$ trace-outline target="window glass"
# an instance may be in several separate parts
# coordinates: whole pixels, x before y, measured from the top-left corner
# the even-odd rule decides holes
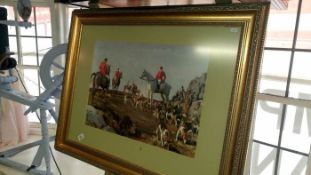
[[[287,77],[289,69],[290,59],[290,57],[291,53],[287,51],[281,51],[265,50],[263,56],[262,71],[262,75],[266,75],[282,77]],[[276,68],[277,66],[277,70]]]
[[[38,57],[31,55],[24,55],[22,56],[23,64],[24,65],[35,65],[33,66],[37,65],[37,61],[36,58]]]
[[[282,105],[278,103],[270,102],[266,101],[258,100],[256,106],[255,120],[254,131],[254,139],[260,141],[275,145],[277,145],[278,141],[279,133],[280,131],[281,117],[283,105]]]
[[[37,62],[36,55],[37,57],[36,48],[36,39],[31,37],[21,37],[21,44],[23,47],[21,48],[22,52],[22,64],[25,65],[35,65],[39,64]]]
[[[17,53],[17,40],[15,36],[11,37],[10,35],[9,39],[10,51],[13,52]]]
[[[300,19],[299,24],[298,38],[297,39],[296,48],[305,49],[311,49],[311,10],[311,1],[309,0],[303,0],[302,2],[302,6]]]
[[[308,154],[310,150],[311,138],[311,109],[309,108],[293,106],[289,105],[287,108],[286,115],[285,126],[284,126],[282,142],[282,147],[284,147],[290,149]]]
[[[272,5],[270,11],[265,44],[266,48],[263,58],[262,68],[259,81],[258,90],[261,93],[265,93],[275,95],[285,96],[286,87],[289,87],[289,97],[307,100],[311,100],[311,27],[311,0],[278,0],[276,1],[271,1]],[[309,156],[309,166],[311,166],[310,150],[311,138],[311,108],[286,105],[286,110],[283,114],[283,104],[261,100],[257,100],[254,111],[253,142],[250,150],[251,158],[250,163],[250,167],[246,167],[246,170],[251,170],[244,175],[302,175],[306,174],[308,158]],[[294,47],[294,33],[296,24],[298,25],[298,32],[296,44]],[[292,61],[291,75],[289,85],[287,82],[291,61]],[[301,15],[297,13],[299,2],[302,2]],[[308,107],[311,101],[298,101],[304,103]],[[295,49],[310,49],[297,52]],[[299,15],[300,20],[296,23],[297,15]],[[277,149],[280,154],[276,157]],[[290,59],[293,53],[293,60]],[[279,5],[277,10],[275,5]],[[280,126],[284,123],[283,127]]]
[[[261,74],[261,78],[259,86],[259,92],[264,93],[268,93],[270,94],[284,96],[285,94],[287,78],[288,73],[289,69],[290,59],[290,55],[291,53],[287,51],[273,51],[268,50],[264,51],[262,67]]]
[[[262,93],[276,95],[281,96],[285,96],[286,82],[286,80],[275,77],[271,77],[267,76],[268,77],[261,77],[260,81],[259,92]]]
[[[289,96],[291,97],[305,99],[311,100],[311,90],[310,92],[311,86],[311,52],[296,52],[294,56],[292,75],[290,87],[290,92]]]
[[[30,95],[37,96],[39,95],[38,80],[38,71],[35,69],[24,69],[24,81],[27,89]]]
[[[9,33],[10,51],[17,53],[11,57],[18,59],[21,71],[23,77],[23,81],[30,94],[34,96],[38,96],[44,89],[41,84],[38,83],[39,79],[38,68],[38,60],[42,60],[43,55],[52,47],[52,29],[51,20],[50,3],[46,3],[47,6],[43,7],[35,7],[37,3],[33,3],[32,13],[29,19],[33,26],[28,28],[22,27],[18,28],[20,32],[16,34],[16,27],[8,27]],[[8,11],[8,20],[13,20],[18,19],[18,21],[23,21],[19,16],[14,14],[18,14],[16,7],[10,6],[5,6]],[[31,113],[27,116],[30,122],[39,122],[35,113]],[[17,52],[20,52],[20,59],[18,56]],[[29,70],[29,66],[34,67]],[[55,104],[55,99],[51,101]],[[52,119],[48,122],[54,122]],[[20,41],[20,45],[16,44]],[[44,2],[39,4],[44,5]],[[41,86],[39,90],[39,86]]]
[[[42,59],[46,52],[48,52],[52,47],[52,38],[38,38],[38,43],[39,59],[41,64]]]
[[[40,36],[52,36],[51,31],[51,18],[50,9],[47,7],[36,7],[36,13],[37,35]]]
[[[271,8],[267,27],[266,46],[267,47],[291,48],[293,43],[293,40],[295,24],[297,15],[298,0],[291,0],[289,1],[288,2],[288,7],[283,9],[275,9]]]
[[[285,151],[281,151],[280,156],[280,165],[278,169],[279,175],[306,175],[306,169],[308,158],[305,156],[300,155],[292,153]]]
[[[273,175],[274,173],[274,166],[276,159],[276,149],[275,149],[271,147],[259,144],[254,142],[252,148],[251,155],[252,153],[251,160],[250,175]]]

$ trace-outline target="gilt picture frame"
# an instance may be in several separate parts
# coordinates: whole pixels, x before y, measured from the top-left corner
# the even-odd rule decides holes
[[[184,175],[189,174],[242,174],[245,160],[255,94],[269,7],[269,3],[257,3],[255,4],[175,6],[161,7],[150,7],[77,10],[73,12],[60,109],[55,148],[60,151],[116,174],[136,175],[141,174],[169,175],[174,174]]]

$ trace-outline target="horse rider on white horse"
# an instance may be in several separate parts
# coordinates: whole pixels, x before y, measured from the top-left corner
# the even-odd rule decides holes
[[[161,91],[164,87],[166,78],[166,74],[163,69],[163,66],[160,66],[160,68],[156,74],[155,79],[156,77],[157,83],[157,87],[158,91]]]

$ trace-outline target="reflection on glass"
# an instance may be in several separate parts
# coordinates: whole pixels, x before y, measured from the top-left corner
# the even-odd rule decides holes
[[[305,49],[311,49],[311,10],[311,1],[309,0],[303,0],[302,2],[302,6],[300,19],[299,24],[298,36],[296,46],[296,48]]]
[[[251,159],[251,165],[250,174],[253,175],[273,175],[274,173],[274,169],[276,157],[276,151],[274,148],[263,145],[257,143],[253,143]]]
[[[296,98],[307,100],[311,100],[311,92],[310,90],[311,86],[310,82],[307,82],[309,84],[304,84],[305,82],[302,82],[292,81],[292,83],[290,87],[290,96]]]
[[[289,2],[288,0],[288,5],[287,9],[281,10],[271,9],[270,12],[267,28],[266,48],[267,47],[273,47],[290,48],[292,47],[294,32],[295,24],[297,13],[298,1],[300,0],[290,0]]]
[[[296,52],[294,56],[295,56],[294,59],[293,67],[292,78],[298,79],[311,80],[311,71],[310,67],[311,63],[311,53],[309,52]]]
[[[265,50],[263,56],[262,70],[261,74],[264,75],[269,75],[274,76],[283,77],[287,78],[288,72],[289,71],[290,57],[291,53],[287,51],[277,51]],[[277,66],[277,70],[276,68]]]
[[[308,157],[295,154],[285,151],[281,151],[280,158],[280,165],[278,169],[279,175],[306,175],[306,169],[307,165]]]
[[[286,79],[282,78],[284,79],[273,77],[261,77],[260,83],[259,86],[259,91],[260,93],[273,94],[271,95],[285,96],[286,84]]]
[[[281,104],[277,103],[259,100],[258,101],[256,107],[255,119],[254,128],[254,139],[257,140],[271,144],[276,145],[277,145],[280,130],[281,118],[282,110],[283,106]]]
[[[293,68],[291,81],[290,88],[290,92],[289,96],[291,97],[305,99],[311,100],[311,90],[310,92],[311,86],[311,67],[310,69],[311,61],[311,53],[309,52],[296,52],[295,55],[293,64]]]
[[[17,50],[17,41],[16,37],[9,37],[9,44],[10,50],[11,52],[15,52],[16,54]]]
[[[21,45],[24,46],[20,49],[22,49],[22,55],[23,57],[22,61],[25,60],[26,58],[32,58],[35,60],[26,60],[26,63],[22,62],[23,64],[27,64],[27,62],[30,63],[28,62],[34,63],[29,65],[37,65],[36,60],[36,43],[35,38],[26,37],[22,37],[21,40]],[[26,57],[25,59],[23,58],[25,57]]]
[[[24,69],[24,81],[27,89],[30,95],[37,96],[39,95],[38,80],[38,71],[35,69]]]
[[[290,59],[290,52],[284,51],[274,51],[266,50],[264,53],[262,68],[261,73],[261,77],[259,85],[259,92],[264,93],[269,93],[275,95],[279,95],[284,96],[286,87],[287,77],[289,69]]]
[[[51,19],[50,8],[48,7],[36,7],[36,19],[37,35],[40,36],[52,36],[51,33]]]
[[[291,106],[290,104],[287,108],[285,125],[284,128],[282,142],[282,147],[288,148],[293,150],[302,152],[308,154],[310,150],[311,138],[311,110],[310,108]]]
[[[38,38],[38,48],[39,56],[42,56],[48,51],[52,48],[52,38]]]
[[[23,65],[31,65],[36,66],[37,65],[37,61],[36,56],[30,56],[32,55],[28,56],[22,56],[22,61]]]

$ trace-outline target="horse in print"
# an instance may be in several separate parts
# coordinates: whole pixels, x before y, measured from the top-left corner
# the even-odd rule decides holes
[[[107,66],[106,68],[107,70],[106,74],[108,75],[105,75],[100,72],[95,72],[91,74],[91,78],[93,78],[93,87],[94,93],[96,88],[97,90],[100,86],[103,90],[108,90],[110,85],[110,80],[109,76],[110,72],[110,65],[105,65]]]
[[[160,87],[158,87],[156,78],[151,75],[148,71],[144,70],[141,75],[140,79],[144,80],[148,82],[148,90],[149,90],[148,94],[149,98],[151,101],[152,103],[153,97],[153,93],[158,93],[160,94],[163,101],[167,101],[169,100],[169,96],[171,88],[171,86],[167,83],[166,82],[160,85]]]
[[[109,77],[103,75],[99,72],[95,72],[91,74],[93,84],[93,90],[98,89],[100,86],[103,90],[108,89],[109,89],[110,84],[110,80]]]
[[[118,90],[119,86],[120,86],[121,78],[119,77],[120,78],[114,77],[112,80],[112,89],[117,90]]]

